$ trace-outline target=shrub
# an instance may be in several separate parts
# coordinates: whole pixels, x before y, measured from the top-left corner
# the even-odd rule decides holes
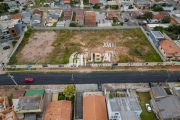
[[[109,98],[112,99],[113,99],[113,96],[111,92],[109,94]]]

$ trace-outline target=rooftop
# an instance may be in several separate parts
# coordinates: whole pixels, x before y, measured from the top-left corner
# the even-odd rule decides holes
[[[96,26],[96,23],[95,12],[91,12],[87,11],[89,12],[86,11],[85,22],[85,26]]]
[[[40,14],[41,16],[42,13],[43,12],[37,9],[36,8],[33,12],[33,14]]]
[[[159,31],[151,31],[153,35],[157,38],[162,39],[160,38],[164,38],[164,35]]]
[[[4,29],[8,27],[9,28],[15,27],[14,26],[14,21],[13,20],[1,21],[0,19],[0,28]]]
[[[83,103],[82,99],[83,101],[82,92],[78,92],[76,93],[76,97],[75,110],[75,119],[83,119]]]
[[[153,87],[151,88],[153,93],[153,94],[155,98],[167,96],[167,94],[163,87]]]
[[[83,100],[83,120],[108,120],[107,115],[107,111],[106,107],[105,98],[104,96],[86,96],[88,97],[84,97]]]
[[[159,109],[161,116],[162,114],[163,119],[171,119],[173,118],[180,117],[180,101],[177,96],[173,96],[171,95],[172,96],[162,97],[164,98],[159,98],[155,99],[157,105]]]
[[[63,100],[59,100],[61,101],[49,102],[47,106],[45,115],[44,120],[70,120],[71,116],[71,109],[72,111],[71,101]]]
[[[159,15],[153,15],[152,19],[163,19],[164,16],[161,14],[157,14]]]
[[[36,114],[30,113],[26,113],[24,119],[25,120],[36,120]]]
[[[180,56],[180,49],[173,41],[169,40],[162,40],[164,41],[160,41],[159,44],[165,52],[167,56]]]
[[[89,0],[89,3],[95,4],[99,3],[99,0]]]
[[[22,18],[31,17],[31,13],[29,12],[22,12]]]
[[[13,14],[15,15],[11,15],[11,19],[16,19],[21,20],[21,14]]]
[[[79,20],[84,20],[84,10],[76,10],[76,21]]]
[[[72,13],[72,9],[67,9],[69,10],[64,10],[64,18],[62,19],[67,20],[71,20],[73,12]]]
[[[14,99],[18,99],[19,97],[23,97],[25,93],[25,90],[17,90],[13,92],[13,97]]]
[[[132,17],[136,17],[140,16],[140,12],[138,11],[131,11],[131,15]]]
[[[44,90],[26,90],[26,92],[24,96],[43,96],[44,94]]]
[[[41,98],[39,97],[23,97],[19,99],[18,104],[16,109],[19,110],[34,110],[39,109],[39,106]]]
[[[64,3],[70,3],[70,0],[64,0]]]
[[[117,12],[108,12],[107,15],[107,17],[111,19],[115,18],[119,18],[119,13]]]

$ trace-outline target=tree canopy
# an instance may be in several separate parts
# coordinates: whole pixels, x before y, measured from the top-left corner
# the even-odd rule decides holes
[[[5,14],[3,13],[8,12],[8,10],[9,8],[7,3],[0,3],[0,14]]]
[[[152,12],[146,12],[144,15],[145,19],[152,19],[153,15]]]
[[[155,11],[163,11],[164,10],[161,6],[157,6],[152,9]]]
[[[162,19],[162,23],[170,23],[171,20],[170,16],[167,16]]]
[[[64,90],[63,93],[64,94],[66,98],[71,99],[74,95],[76,93],[76,89],[75,89],[74,85],[67,85]]]

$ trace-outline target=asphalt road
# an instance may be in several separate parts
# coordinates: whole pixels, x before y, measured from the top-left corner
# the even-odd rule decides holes
[[[88,84],[101,82],[102,83],[138,83],[143,82],[141,83],[150,82],[164,82],[168,77],[168,72],[164,71],[165,72],[102,72],[86,73],[45,73],[37,73],[21,74],[15,73],[17,74],[10,74],[13,75],[16,82],[20,85],[32,84],[37,85],[44,84],[68,84],[72,83],[72,74],[73,74],[73,79],[75,84]],[[14,85],[13,81],[6,75],[0,75],[0,85]],[[168,81],[169,82],[173,82],[177,81],[178,78],[180,78],[180,72],[169,72],[170,77]],[[30,77],[35,79],[36,80],[32,83],[24,83],[24,78],[27,78],[25,77]]]

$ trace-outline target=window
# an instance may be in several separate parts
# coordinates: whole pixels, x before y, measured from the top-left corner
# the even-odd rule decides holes
[[[12,34],[13,33],[16,31],[12,30]]]
[[[115,113],[115,115],[118,115],[120,113]]]

